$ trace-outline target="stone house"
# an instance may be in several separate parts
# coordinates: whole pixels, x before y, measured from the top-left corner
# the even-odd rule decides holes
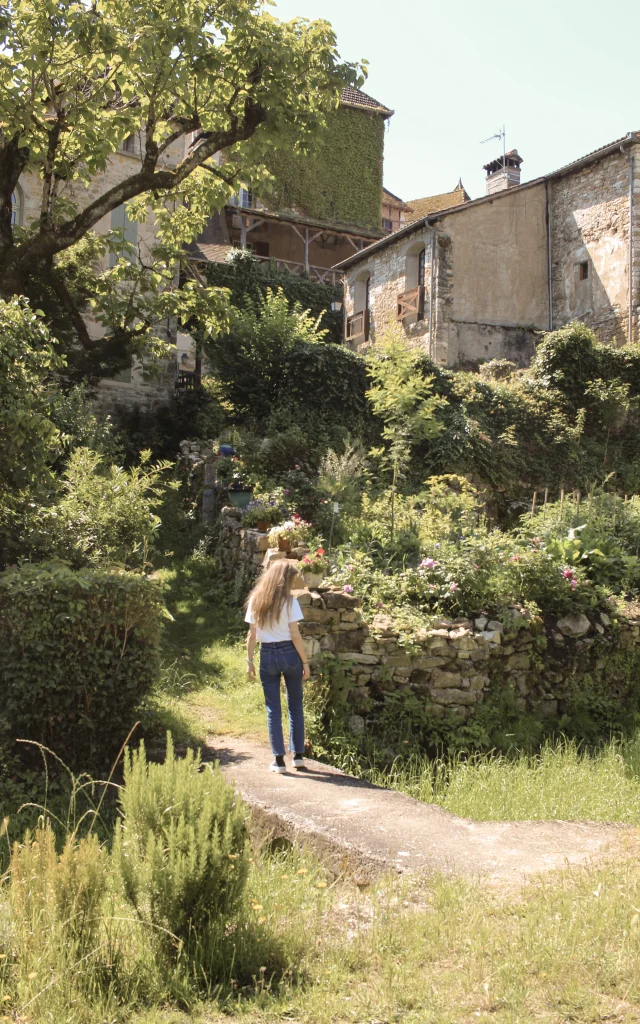
[[[404,224],[404,202],[383,189],[382,180],[385,125],[394,112],[359,89],[343,89],[339,108],[329,116],[326,135],[311,155],[303,157],[293,152],[293,145],[275,150],[268,164],[275,182],[272,193],[261,197],[244,187],[220,214],[215,215],[190,249],[192,259],[197,262],[224,262],[232,248],[250,249],[259,259],[299,276],[303,275],[323,284],[341,284],[342,273],[333,269],[334,265]]]
[[[176,376],[176,363],[170,360],[167,365],[158,368],[153,380],[145,381],[142,363],[138,362],[115,377],[101,382],[100,404],[109,407],[117,404],[146,403],[166,399],[168,389],[173,387]],[[141,158],[140,140],[137,135],[130,135],[110,158],[104,171],[93,178],[87,185],[73,180],[65,185],[64,196],[76,203],[79,210],[136,170]],[[128,220],[124,206],[120,206],[98,222],[93,231],[99,235],[115,229],[122,229],[124,240],[135,246],[136,259],[144,259],[155,242],[154,213],[150,210],[146,220],[140,223]],[[17,225],[27,225],[39,217],[42,183],[37,174],[31,172],[22,174],[13,198],[13,219]],[[184,138],[167,148],[161,159],[162,166],[173,167],[183,158]],[[85,320],[91,337],[102,337],[103,327],[86,315]],[[166,336],[174,345],[178,341],[176,325],[167,325]],[[107,254],[104,258],[104,270],[118,259],[115,254]]]
[[[640,228],[636,198],[640,188],[640,138],[633,132],[552,173],[521,185],[520,176],[521,156],[514,150],[487,164],[487,194],[482,198],[424,212],[415,201],[409,204],[419,211],[419,218],[336,265],[345,275],[345,341],[359,349],[397,324],[440,365],[473,365],[495,358],[509,358],[521,367],[528,364],[534,352],[536,331],[555,329],[578,318],[594,329],[600,340],[621,344],[637,338],[640,273]]]

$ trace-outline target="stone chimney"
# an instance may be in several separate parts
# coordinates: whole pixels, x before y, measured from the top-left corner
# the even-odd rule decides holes
[[[520,166],[523,161],[516,150],[512,150],[501,156],[484,166],[486,173],[486,194],[490,195],[500,191],[518,186],[520,182]]]

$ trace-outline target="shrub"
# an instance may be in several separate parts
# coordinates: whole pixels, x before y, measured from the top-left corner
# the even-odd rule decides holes
[[[3,711],[10,737],[39,741],[59,753],[70,767],[103,769],[118,750],[133,723],[135,710],[150,690],[158,674],[158,648],[161,601],[159,589],[145,577],[120,571],[86,569],[75,572],[64,566],[27,564],[0,574],[0,682],[3,698]]]
[[[184,759],[175,759],[172,739],[168,735],[165,764],[148,764],[143,743],[136,751],[126,753],[124,780],[118,799],[122,816],[115,833],[113,855],[121,877],[123,893],[141,919],[156,929],[164,929],[181,941],[202,939],[204,931],[213,925],[223,928],[239,907],[248,872],[246,809],[225,781],[218,766],[201,765],[199,754],[189,750]]]
[[[14,843],[10,867],[11,878],[10,895],[11,910],[24,936],[31,936],[31,942],[22,945],[22,954],[37,959],[43,945],[53,946],[56,942],[65,947],[71,946],[76,959],[94,952],[101,919],[100,910],[106,892],[108,877],[108,856],[95,835],[77,839],[73,834],[68,837],[61,853],[57,854],[55,837],[51,828],[45,827],[26,834],[22,844]]]
[[[10,550],[14,555],[40,561],[58,558],[70,563],[75,568],[90,565],[121,565],[127,568],[143,568],[148,560],[150,550],[161,522],[153,510],[162,498],[161,475],[169,464],[148,465],[150,452],[141,453],[140,464],[128,470],[112,465],[104,470],[102,455],[84,448],[78,448],[71,453],[62,483],[63,493],[58,503],[43,507],[35,503],[24,503],[14,518],[14,542]]]

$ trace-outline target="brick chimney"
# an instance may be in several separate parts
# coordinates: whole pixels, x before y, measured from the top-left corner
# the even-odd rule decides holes
[[[484,166],[486,173],[486,194],[489,195],[500,191],[518,186],[520,182],[520,166],[523,161],[516,150],[512,150],[501,156]]]

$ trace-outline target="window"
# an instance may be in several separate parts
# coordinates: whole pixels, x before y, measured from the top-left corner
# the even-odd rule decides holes
[[[255,241],[248,246],[257,256],[265,258],[269,258],[269,243],[264,241]]]
[[[124,204],[111,211],[111,229],[120,231],[124,242],[129,243],[133,246],[137,246],[137,223],[128,218]],[[120,255],[134,264],[137,261],[135,252],[123,248],[121,252],[111,252],[109,255],[109,267],[114,267]]]
[[[579,280],[582,281],[587,280],[589,276],[589,266],[588,261],[584,261],[579,264]]]
[[[12,226],[18,226],[22,224],[22,195],[21,191],[17,190],[12,194],[11,201],[12,208],[11,211],[11,222]]]
[[[241,188],[237,194],[233,196],[230,202],[230,205],[243,208],[253,208],[253,193],[251,189]]]
[[[418,255],[418,266],[417,283],[418,287],[424,286],[425,274],[425,264],[426,252],[425,248],[422,248]]]
[[[135,154],[135,135],[129,135],[122,143],[121,148],[124,153],[131,154]]]
[[[393,223],[390,219],[386,218],[382,218],[382,229],[391,232],[393,229]]]

